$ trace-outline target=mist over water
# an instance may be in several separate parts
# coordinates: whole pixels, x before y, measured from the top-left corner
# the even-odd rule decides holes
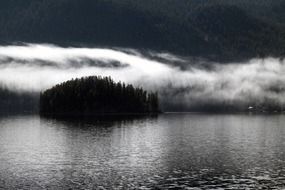
[[[26,91],[39,92],[48,88],[56,84],[74,78],[95,75],[110,76],[116,81],[120,81],[133,84],[144,88],[151,91],[158,91],[163,107],[175,110],[187,110],[201,105],[212,104],[221,105],[226,104],[234,106],[248,106],[254,104],[263,104],[264,102],[276,105],[285,105],[285,61],[282,59],[271,58],[261,59],[253,59],[247,62],[239,63],[229,63],[225,64],[195,61],[185,58],[166,53],[156,53],[152,52],[144,53],[136,50],[126,49],[79,48],[65,48],[52,45],[40,44],[29,44],[21,46],[0,46],[0,85],[15,91]]]

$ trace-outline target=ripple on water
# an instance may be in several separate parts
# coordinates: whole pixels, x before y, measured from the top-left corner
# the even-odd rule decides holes
[[[36,117],[18,117],[6,119],[0,118],[0,189],[119,189],[184,189],[188,190],[249,189],[268,189],[285,190],[285,150],[284,146],[285,136],[285,116],[280,116],[200,115],[164,115],[154,119],[147,119],[119,122],[104,121],[104,123],[87,121],[67,121],[44,119]]]

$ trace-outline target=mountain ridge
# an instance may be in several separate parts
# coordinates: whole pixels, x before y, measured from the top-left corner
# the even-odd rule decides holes
[[[124,0],[120,1],[114,0],[32,0],[26,1],[14,0],[0,2],[0,43],[7,44],[16,42],[35,43],[51,43],[59,45],[75,46],[79,44],[85,44],[89,46],[104,46],[154,50],[155,51],[170,52],[182,55],[207,58],[214,61],[227,62],[260,57],[283,57],[285,53],[285,23],[276,14],[282,16],[282,5],[285,6],[285,1],[278,0],[271,4],[264,0],[256,2],[247,2],[243,0],[232,1],[218,0],[211,1],[207,0],[200,1],[186,0],[179,1],[167,0],[162,2],[157,0],[137,1]],[[273,14],[272,10],[277,10]]]

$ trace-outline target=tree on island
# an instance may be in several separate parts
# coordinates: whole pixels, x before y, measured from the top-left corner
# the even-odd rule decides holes
[[[92,76],[78,79],[74,79],[57,85],[41,93],[40,98],[40,114],[77,114],[81,115],[104,114],[132,114],[155,113],[159,112],[159,102],[157,93],[149,93],[141,88],[136,88],[132,85],[119,82],[117,83],[113,81],[110,77]]]

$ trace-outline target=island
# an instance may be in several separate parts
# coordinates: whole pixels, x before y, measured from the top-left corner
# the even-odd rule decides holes
[[[158,94],[153,92],[147,92],[141,88],[135,87],[133,85],[120,82],[115,82],[111,77],[92,76],[80,78],[70,80],[57,85],[45,91],[40,94],[40,114],[43,115],[93,115],[116,114],[120,115],[137,114],[152,114],[160,112],[159,105]]]

